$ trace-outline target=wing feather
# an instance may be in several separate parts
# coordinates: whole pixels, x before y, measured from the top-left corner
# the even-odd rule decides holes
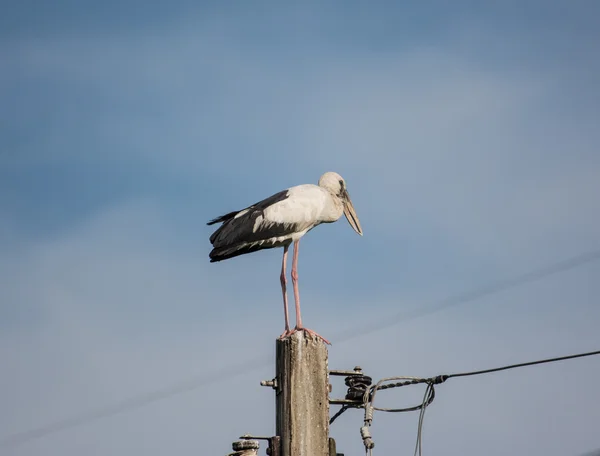
[[[210,254],[211,262],[219,261],[258,250],[284,246],[293,241],[293,236],[304,233],[318,224],[318,217],[321,209],[320,200],[322,193],[319,187],[311,185],[304,185],[285,190],[277,193],[242,210],[228,213],[209,222],[211,224],[219,222],[224,223],[210,236],[210,241],[214,248]]]

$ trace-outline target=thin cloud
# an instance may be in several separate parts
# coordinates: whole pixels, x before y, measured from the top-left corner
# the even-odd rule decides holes
[[[90,27],[90,32],[68,30],[38,39],[21,35],[1,43],[0,82],[8,134],[2,138],[1,173],[0,272],[7,285],[0,288],[0,358],[2,362],[0,427],[8,433],[22,431],[178,382],[191,376],[271,352],[282,321],[278,271],[281,252],[265,252],[209,266],[206,220],[222,211],[240,208],[289,185],[316,181],[321,172],[332,168],[345,176],[365,227],[365,239],[356,240],[343,223],[312,231],[301,250],[301,289],[305,322],[324,335],[380,318],[598,246],[597,114],[588,105],[595,85],[584,77],[598,70],[581,56],[594,40],[555,25],[552,18],[505,33],[506,11],[447,16],[427,10],[427,32],[406,14],[387,14],[374,8],[362,15],[329,7],[293,8],[276,22],[280,10],[246,16],[247,12],[168,15],[168,20],[138,18],[124,28]],[[595,267],[391,329],[330,349],[330,368],[361,366],[376,378],[396,374],[431,375],[594,349],[597,319]],[[593,425],[600,417],[589,396],[598,375],[597,363],[582,363],[443,386],[426,418],[425,451],[551,454],[580,453],[595,446]],[[223,454],[241,433],[273,434],[273,394],[257,382],[273,376],[273,366],[219,381],[210,388],[16,448],[9,455],[59,454],[190,453]],[[373,432],[379,451],[411,450],[417,417],[377,415]],[[345,454],[360,451],[360,415],[346,414],[334,425],[333,434]],[[569,43],[582,53],[550,53],[536,39],[553,37],[551,43]],[[81,197],[92,186],[100,196],[91,202]],[[51,233],[46,214],[60,221]]]

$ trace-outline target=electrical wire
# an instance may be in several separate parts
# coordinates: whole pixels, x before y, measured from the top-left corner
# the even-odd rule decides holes
[[[337,412],[331,417],[329,421],[329,425],[330,425],[340,416],[351,407],[348,405],[343,405],[338,412]]]
[[[473,376],[497,372],[512,369],[562,361],[598,355],[600,355],[600,350],[581,353],[544,359],[481,370],[448,374],[443,374],[427,378],[402,376],[396,377],[390,377],[382,379],[375,385],[370,387],[369,391],[366,394],[370,395],[370,402],[373,403],[376,391],[418,384],[437,385],[443,383],[451,378],[455,378]],[[422,406],[415,406],[415,407],[396,409],[372,407],[376,410],[388,412],[397,412],[414,411],[419,410]],[[404,380],[399,382],[383,384],[393,380]],[[429,403],[433,401],[435,394],[434,392]]]
[[[60,421],[26,431],[12,434],[0,439],[0,448],[17,446],[50,434],[76,427],[124,412],[140,408],[149,404],[200,388],[218,381],[223,377],[230,378],[271,365],[272,361],[265,361],[262,357],[245,363],[229,366],[210,375],[193,378],[174,386],[131,397],[113,405],[85,413]],[[519,275],[484,286],[462,294],[456,295],[424,307],[410,313],[401,313],[370,325],[364,325],[344,332],[337,337],[337,343],[343,343],[349,340],[396,325],[404,321],[416,318],[439,311],[443,309],[465,303],[512,288],[540,280],[549,276],[573,269],[595,261],[600,260],[600,250],[595,250]]]
[[[506,370],[523,367],[568,360],[578,358],[592,356],[600,354],[600,350],[594,351],[566,356],[550,358],[541,360],[522,363],[509,365],[501,367],[469,372],[451,374],[443,376],[444,380],[455,377],[464,377],[484,374]]]
[[[27,431],[12,434],[0,440],[0,448],[14,447],[45,436],[51,434],[94,422],[100,419],[110,417],[128,411],[138,409],[152,403],[194,390],[213,383],[223,377],[231,377],[251,371],[261,365],[266,358],[262,357],[216,371],[208,375],[199,376],[171,387],[158,390],[135,396],[109,406],[75,416]]]
[[[395,315],[385,317],[378,321],[369,324],[365,324],[346,330],[332,338],[338,343],[353,339],[384,329],[391,327],[403,322],[441,311],[447,308],[471,302],[484,297],[492,295],[523,285],[535,282],[556,274],[560,273],[600,260],[600,250],[594,250],[518,275],[494,282],[466,292],[451,296],[424,306],[420,306],[412,311],[400,312]]]
[[[429,397],[433,398],[435,394],[433,384],[429,383],[428,382],[427,386],[420,409],[418,424],[417,437],[415,447],[414,456],[422,456],[422,434],[425,412],[427,407],[431,402],[429,399]]]
[[[382,379],[375,385],[370,387],[368,391],[365,392],[365,399],[368,398],[374,410],[388,412],[408,412],[422,409],[423,405],[421,404],[412,407],[400,408],[383,408],[374,406],[374,401],[377,391],[387,389],[414,384],[425,383],[429,386],[436,384],[432,379],[419,378],[415,377],[397,376],[399,377],[390,377]],[[435,388],[427,389],[428,395],[426,395],[426,406],[432,403],[435,398]],[[404,380],[404,381],[392,384],[384,385],[385,382],[393,381],[394,380]]]
[[[368,407],[372,410],[388,412],[406,412],[419,410],[419,414],[417,434],[414,456],[421,456],[422,452],[422,433],[424,420],[425,410],[433,401],[435,397],[435,385],[440,384],[451,378],[457,378],[480,375],[518,368],[557,362],[596,355],[600,355],[600,350],[575,354],[538,360],[482,370],[440,375],[428,378],[412,377],[403,376],[383,378],[364,392],[362,405],[365,409]],[[374,402],[377,391],[387,389],[419,384],[427,384],[426,390],[422,402],[418,405],[413,407],[399,408],[384,408],[375,406]],[[403,380],[395,383],[386,383],[394,380]]]

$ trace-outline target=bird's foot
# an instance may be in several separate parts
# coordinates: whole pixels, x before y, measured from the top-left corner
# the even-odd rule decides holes
[[[279,338],[280,340],[285,338],[289,336],[294,332],[292,331],[288,328],[281,334]]]
[[[290,331],[288,335],[290,335],[298,331],[304,331],[316,338],[321,340],[325,343],[329,345],[331,345],[331,343],[326,339],[314,331],[304,327],[300,327],[296,326],[293,330]]]

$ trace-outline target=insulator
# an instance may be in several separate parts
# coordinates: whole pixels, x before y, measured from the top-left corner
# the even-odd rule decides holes
[[[365,415],[364,421],[370,423],[371,423],[373,419],[374,409],[373,405],[370,403],[368,403],[365,407],[365,412],[364,417]]]
[[[233,442],[232,447],[233,451],[239,451],[249,449],[259,449],[259,442],[256,440],[241,440],[239,441]]]
[[[360,428],[361,437],[362,437],[365,448],[370,449],[371,449],[375,446],[374,441],[373,441],[371,436],[369,427],[365,425]]]
[[[364,375],[355,375],[346,377],[345,383],[348,387],[347,393],[345,398],[348,400],[360,400],[363,398],[364,394],[370,386],[372,382],[372,378],[368,376]]]

